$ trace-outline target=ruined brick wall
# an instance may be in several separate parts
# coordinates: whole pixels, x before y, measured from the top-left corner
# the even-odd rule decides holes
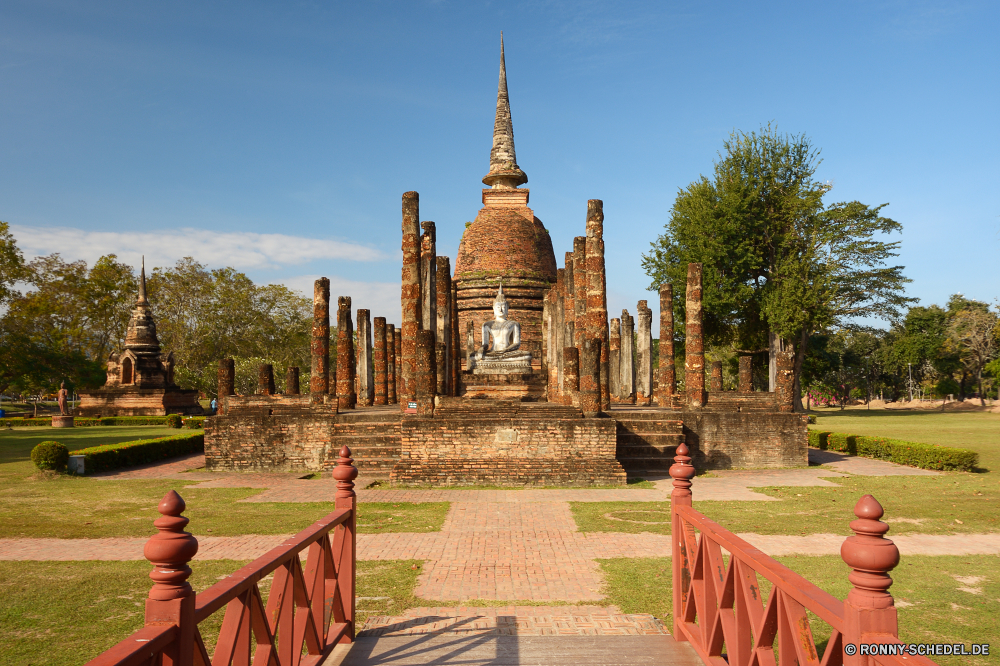
[[[487,413],[475,418],[458,417],[426,419],[404,418],[401,427],[400,459],[390,476],[394,485],[456,485],[474,483],[505,485],[571,485],[624,484],[626,474],[615,458],[615,423],[612,419],[496,417]]]
[[[807,442],[807,415],[770,412],[712,412],[698,410],[681,412],[685,440],[692,452],[692,464],[701,469],[803,467],[808,465]]]

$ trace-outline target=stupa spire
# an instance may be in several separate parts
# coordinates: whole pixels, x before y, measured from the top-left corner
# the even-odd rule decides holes
[[[137,304],[147,304],[148,302],[146,292],[146,280],[144,268],[144,254],[142,258],[139,286],[139,291],[137,300]]]
[[[495,189],[512,189],[527,182],[527,175],[517,166],[506,74],[503,37],[501,31],[501,57],[496,112],[489,173],[483,179],[483,183]]]

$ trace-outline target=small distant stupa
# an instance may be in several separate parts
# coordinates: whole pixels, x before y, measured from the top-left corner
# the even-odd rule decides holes
[[[137,300],[128,324],[124,350],[113,352],[108,359],[106,384],[99,390],[80,393],[81,402],[76,412],[76,416],[130,416],[163,415],[174,413],[189,415],[202,414],[198,391],[180,389],[173,381],[174,353],[162,353],[151,308],[146,295],[146,283],[143,258]]]

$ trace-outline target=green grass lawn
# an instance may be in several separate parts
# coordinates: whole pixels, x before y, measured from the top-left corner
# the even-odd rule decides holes
[[[869,436],[881,436],[911,441],[965,448],[979,453],[979,467],[991,472],[1000,469],[1000,414],[981,412],[944,412],[913,410],[866,410],[857,408],[842,411],[833,409],[816,410],[817,423],[809,426],[810,429]]]
[[[808,534],[819,533],[850,534],[848,523],[854,519],[853,507],[862,495],[871,494],[882,503],[892,534],[913,533],[938,534],[980,533],[1000,531],[1000,483],[986,475],[954,472],[924,477],[909,476],[883,477],[853,476],[829,479],[836,487],[780,487],[754,488],[756,492],[779,498],[782,502],[742,501],[697,501],[696,491],[694,508],[732,532],[753,532],[761,534]],[[648,532],[666,534],[670,533],[669,502],[572,502],[571,507],[578,529],[585,532]]]
[[[890,590],[897,604],[901,640],[908,643],[996,643],[996,618],[1000,605],[1000,558],[993,556],[909,556],[891,574],[895,582]],[[672,627],[670,558],[616,558],[599,561],[606,578],[606,601],[619,606],[627,613],[651,613]],[[780,562],[839,599],[844,599],[849,591],[848,569],[838,556],[812,557],[776,557]],[[937,663],[948,666],[961,664],[986,665],[992,657],[940,657],[933,658]],[[829,627],[812,616],[812,631],[821,653],[830,635]],[[761,580],[762,593],[768,593],[771,587]]]
[[[48,476],[38,474],[29,458],[31,448],[40,441],[53,438],[52,428],[27,428],[23,430],[0,432],[0,538],[31,538],[46,537],[69,538],[138,537],[153,534],[152,521],[159,516],[155,507],[171,488],[180,492],[188,507],[184,514],[192,521],[187,529],[196,535],[235,536],[246,534],[289,534],[301,530],[333,510],[333,503],[240,503],[243,499],[262,493],[262,489],[236,488],[184,488],[191,481],[160,479],[114,481],[64,475]],[[447,513],[448,502],[415,504],[361,503],[358,512],[359,533],[369,533],[439,531]],[[155,427],[101,427],[97,426],[56,433],[70,449],[179,432],[174,429]]]

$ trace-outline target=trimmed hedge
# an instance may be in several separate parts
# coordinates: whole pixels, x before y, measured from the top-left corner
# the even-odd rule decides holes
[[[43,441],[33,448],[30,455],[33,462],[39,470],[45,470],[64,471],[67,465],[69,456],[67,448],[61,443],[54,441]]]
[[[166,425],[168,416],[119,416],[115,417],[76,417],[73,424],[78,427],[99,426],[131,426],[154,425]],[[51,416],[33,418],[24,418],[16,417],[0,419],[0,427],[12,427],[45,426],[51,424]]]
[[[964,449],[887,438],[820,431],[809,431],[808,438],[810,447],[847,453],[853,455],[888,461],[904,465],[933,470],[951,470],[970,471],[978,465],[978,453]]]
[[[204,434],[199,432],[181,434],[153,439],[139,440],[86,448],[71,452],[70,455],[83,455],[85,459],[85,469],[87,473],[100,472],[157,461],[186,454],[204,451]]]

